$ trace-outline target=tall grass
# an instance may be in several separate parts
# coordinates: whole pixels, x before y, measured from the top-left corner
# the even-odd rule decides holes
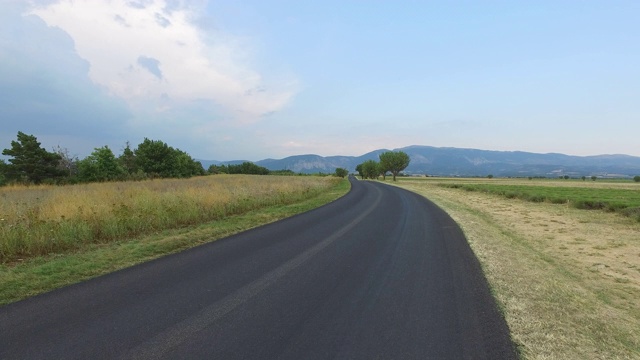
[[[70,251],[86,244],[118,241],[139,235],[192,225],[279,204],[288,204],[312,197],[336,184],[338,178],[221,175],[186,179],[168,179],[137,182],[121,182],[58,186],[16,186],[0,188],[0,262],[4,263],[14,261],[20,258]]]

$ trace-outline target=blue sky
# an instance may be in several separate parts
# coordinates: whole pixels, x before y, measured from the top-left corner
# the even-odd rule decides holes
[[[117,154],[128,140],[135,146],[145,137],[161,140],[198,158],[218,160],[280,158],[296,154],[359,155],[376,149],[420,145],[587,155],[622,153],[640,157],[640,1],[308,1],[100,0],[0,0],[0,148],[7,148],[19,130],[36,136],[48,150],[60,145],[82,159],[96,147],[109,145]]]

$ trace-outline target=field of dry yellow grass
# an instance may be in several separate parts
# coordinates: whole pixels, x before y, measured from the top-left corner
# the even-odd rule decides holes
[[[340,179],[329,177],[304,177],[219,175],[184,179],[168,179],[133,182],[118,182],[60,186],[7,186],[0,189],[0,263],[76,249],[86,244],[116,241],[139,235],[197,224],[271,205],[294,203],[319,193],[336,184]]]
[[[640,359],[640,224],[637,220],[615,213],[593,210],[579,210],[567,204],[554,204],[546,202],[532,202],[474,191],[441,187],[441,183],[467,183],[546,186],[553,187],[590,187],[596,194],[598,189],[614,188],[640,191],[640,185],[629,182],[588,182],[552,180],[540,181],[501,179],[403,179],[398,185],[427,197],[449,213],[462,227],[483,268],[523,359]]]

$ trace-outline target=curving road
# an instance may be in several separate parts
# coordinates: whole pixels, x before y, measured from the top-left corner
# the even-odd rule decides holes
[[[510,359],[516,357],[505,322],[498,312],[478,263],[459,228],[448,215],[424,198],[402,189],[375,182],[363,182],[352,179],[352,190],[339,200],[312,211],[202,246],[0,308],[0,359],[297,359]]]

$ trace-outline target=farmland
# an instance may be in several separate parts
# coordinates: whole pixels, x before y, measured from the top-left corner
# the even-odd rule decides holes
[[[559,187],[549,186],[519,185],[476,183],[461,184],[457,183],[444,183],[439,186],[499,195],[509,198],[516,198],[532,202],[547,202],[555,204],[567,204],[578,209],[593,210],[602,210],[619,213],[633,217],[640,221],[640,192],[638,188],[602,187],[596,188],[573,182],[574,186],[565,186]]]
[[[512,333],[512,337],[524,359],[615,359],[640,358],[640,310],[636,304],[640,294],[640,224],[629,210],[637,207],[640,185],[627,181],[593,181],[568,180],[404,178],[398,185],[424,195],[444,209],[461,225],[472,248],[481,262],[486,276]],[[603,204],[594,207],[576,206],[581,203]]]

